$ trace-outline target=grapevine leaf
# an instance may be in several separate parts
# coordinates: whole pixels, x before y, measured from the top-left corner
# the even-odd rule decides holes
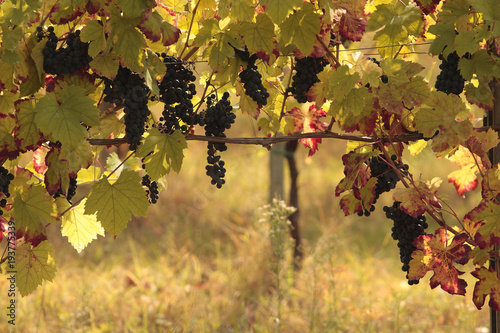
[[[85,204],[85,209],[84,214],[89,215],[96,213],[97,220],[100,222],[106,231],[114,236],[118,235],[127,225],[133,214],[137,216],[146,216],[147,211],[149,204],[141,184],[141,178],[135,171],[125,170],[120,175],[117,181],[111,184],[107,177],[104,177],[94,185]]]
[[[94,104],[94,100],[84,94],[84,89],[77,86],[69,86],[62,89],[60,95],[55,93],[48,93],[40,99],[35,108],[35,120],[41,130],[45,134],[50,134],[54,140],[59,141],[63,145],[75,148],[80,145],[81,141],[85,139],[88,135],[87,128],[80,123],[90,126],[98,124],[99,117],[99,113]]]
[[[94,153],[92,147],[88,141],[83,141],[76,149],[72,149],[66,146],[62,146],[60,154],[60,159],[67,162],[68,173],[75,175],[81,169],[87,169],[93,163],[94,159]]]
[[[490,295],[489,306],[498,311],[500,310],[500,281],[495,270],[491,268],[480,267],[475,269],[476,270],[470,273],[479,280],[475,285],[473,295],[473,301],[477,308],[477,309],[481,309],[484,304],[486,296]]]
[[[68,240],[79,254],[92,240],[96,239],[98,235],[104,236],[104,229],[97,221],[95,214],[89,215],[84,213],[84,207],[87,199],[85,199],[75,207],[73,207],[62,216],[61,235],[68,237]],[[59,210],[65,210],[70,207],[67,200],[62,199],[58,201],[59,205],[62,205]]]
[[[32,292],[46,280],[48,281],[52,281],[57,270],[56,265],[55,251],[51,243],[45,240],[33,248],[32,244],[27,242],[17,245],[16,252],[16,269],[17,273],[16,278],[16,285],[21,295],[26,296]]]
[[[216,41],[210,49],[209,57],[208,61],[210,66],[214,69],[219,69],[228,65],[228,58],[234,57],[234,51],[233,46],[238,48],[243,45],[241,45],[241,40],[239,40],[238,35],[230,30],[226,30],[218,33],[215,36]]]
[[[30,190],[22,194],[18,193],[14,198],[12,215],[16,222],[16,228],[20,229],[26,227],[31,232],[37,233],[43,231],[42,220],[48,223],[55,222],[55,218],[51,215],[54,213],[54,208],[52,199],[43,186],[33,186]]]
[[[21,144],[22,150],[28,149],[31,150],[35,150],[37,146],[38,146],[42,139],[40,131],[37,126],[35,122],[35,114],[34,105],[32,100],[24,100],[17,104],[17,110],[16,114],[17,122],[19,127],[17,135],[22,140]]]
[[[477,156],[473,156],[470,150],[463,147],[464,146],[459,145],[457,150],[454,153],[454,154],[448,157],[449,160],[459,165],[461,168],[460,170],[456,170],[452,172],[448,175],[448,181],[454,184],[458,194],[464,196],[465,191],[471,191],[475,189],[478,184],[478,180],[476,174],[478,171],[478,167],[476,164],[477,160],[479,164],[479,168],[482,168],[481,159]]]
[[[362,210],[362,204],[361,200],[355,197],[354,194],[350,193],[343,196],[340,201],[340,206],[346,217],[347,216],[357,213],[357,212]]]
[[[483,179],[481,185],[481,193],[482,197],[486,200],[496,200],[497,197],[500,196],[500,173],[497,166],[494,168],[485,170]]]
[[[500,33],[500,28],[497,26],[500,25],[500,2],[493,0],[470,0],[470,4],[473,6],[476,11],[482,14],[482,17],[486,22],[489,25],[493,28],[494,37],[497,37]]]
[[[88,54],[93,58],[99,54],[106,46],[106,40],[105,35],[104,26],[100,24],[96,19],[91,21],[87,22],[85,26],[82,30],[80,35],[81,41],[86,42],[90,42],[88,50]]]
[[[139,19],[131,19],[118,15],[111,15],[111,29],[110,40],[114,40],[113,52],[117,55],[120,60],[120,64],[134,71],[138,72],[142,71],[139,65],[142,52],[147,46],[144,36],[136,27],[139,22]]]
[[[426,201],[432,202],[433,206],[440,206],[440,205],[435,196],[427,186],[423,183],[419,182],[416,187],[404,188],[399,188],[395,190],[393,196],[393,200],[401,202],[400,207],[405,213],[413,217],[424,215],[427,206]]]
[[[467,241],[468,236],[465,234],[460,234],[456,236],[451,240],[451,236],[446,233],[443,229],[438,229],[435,235],[423,235],[418,237],[413,243],[416,248],[412,255],[412,259],[410,262],[410,269],[407,276],[409,280],[419,279],[425,276],[427,272],[433,271],[434,273],[430,280],[430,287],[434,288],[441,284],[441,288],[451,294],[465,295],[467,282],[459,277],[462,273],[456,269],[455,263],[464,264],[468,261],[468,255],[471,249],[467,244],[463,244]]]
[[[273,21],[277,24],[282,23],[293,10],[301,7],[303,2],[299,0],[260,0],[261,5],[265,6],[265,11]]]
[[[160,41],[164,46],[168,46],[173,44],[177,42],[180,36],[180,30],[176,27],[164,20],[162,16],[156,11],[147,10],[144,14],[141,22],[138,27],[143,33],[147,38],[154,42]]]
[[[144,67],[144,76],[145,82],[149,89],[153,93],[157,96],[159,95],[159,89],[157,85],[157,79],[165,74],[166,68],[164,64],[161,60],[155,53],[150,50],[147,50],[147,56],[145,60]]]
[[[372,207],[371,206],[375,200],[376,196],[376,192],[377,178],[375,177],[371,177],[359,190],[360,197],[364,206],[364,209],[368,210]]]
[[[431,137],[439,130],[439,134],[433,139],[433,149],[437,152],[439,152],[454,148],[459,144],[463,143],[471,134],[472,130],[472,125],[469,120],[460,121],[459,115],[467,109],[458,96],[452,94],[448,95],[442,92],[432,91],[430,97],[418,111],[414,118],[415,128],[426,136]]]
[[[424,24],[421,11],[415,6],[407,6],[401,5],[398,1],[391,4],[383,4],[376,7],[376,11],[371,14],[368,22],[367,31],[377,31],[373,37],[377,42],[379,54],[384,58],[392,58],[400,49],[399,45],[407,42],[410,35],[418,36],[423,32]]]
[[[339,4],[333,16],[334,20],[334,33],[339,33],[341,37],[353,41],[360,41],[362,38],[368,22],[364,16],[364,9],[365,1],[356,1],[354,2],[350,1]]]
[[[239,21],[250,21],[253,19],[254,13],[254,7],[253,0],[240,0],[238,1],[234,1],[232,2],[231,11],[232,16]]]
[[[320,108],[321,109],[317,109],[315,105],[311,105],[307,111],[303,111],[303,110],[297,107],[293,108],[289,113],[295,120],[295,132],[300,131],[303,133],[311,133],[319,131],[323,131],[327,129],[328,124],[318,119],[326,117],[326,112]],[[321,143],[321,138],[311,138],[307,139],[301,139],[299,140],[305,147],[310,149],[309,152],[309,156],[312,156],[318,149],[318,144]]]
[[[354,187],[356,182],[361,185],[357,187],[363,186],[367,182],[370,177],[367,167],[366,163],[370,157],[375,156],[377,153],[372,153],[368,154],[364,153],[349,153],[342,156],[342,160],[344,165],[344,173],[345,177],[340,181],[335,190],[335,196],[338,197],[342,193]]]
[[[68,161],[60,158],[61,148],[53,146],[51,150],[47,153],[45,160],[45,164],[47,168],[44,179],[44,183],[48,193],[51,195],[55,195],[59,189],[64,189],[68,187],[69,183],[69,178]]]
[[[478,88],[472,83],[468,83],[465,87],[465,94],[469,103],[478,105],[481,108],[487,110],[491,110],[493,106],[494,101],[492,91],[486,83],[480,82]]]
[[[207,19],[201,22],[202,26],[199,30],[193,42],[194,46],[201,46],[207,43],[214,38],[215,35],[220,31],[219,27],[219,23],[218,20],[214,19]]]
[[[319,15],[314,12],[314,8],[311,4],[305,3],[301,9],[291,15],[280,25],[281,31],[281,35],[285,44],[295,44],[302,54],[310,54],[313,49],[314,44],[316,40],[316,36],[320,31],[321,28]]]
[[[187,148],[187,143],[185,138],[179,130],[177,130],[168,135],[161,133],[157,128],[153,128],[147,131],[147,135],[143,143],[137,148],[136,155],[139,157],[144,157],[144,165],[145,163],[147,173],[151,176],[151,178],[156,180],[169,173],[171,168],[178,173],[181,168],[184,156],[183,149]]]
[[[118,71],[120,63],[114,56],[110,55],[97,55],[90,63],[90,68],[100,75],[113,80],[116,75]]]
[[[490,80],[494,77],[500,76],[500,67],[491,57],[488,51],[483,49],[480,49],[472,55],[471,59],[466,58],[462,58],[459,60],[458,67],[460,73],[465,79],[470,81],[475,73],[478,76],[486,78],[490,78]]]
[[[22,40],[24,34],[21,26],[11,27],[11,28],[6,24],[2,24],[1,28],[2,28],[2,47],[10,51],[14,51]]]
[[[22,138],[16,138],[14,135],[16,127],[16,122],[15,115],[11,114],[4,114],[0,113],[0,157],[5,157],[11,159],[16,158],[19,154],[18,148],[18,143]]]
[[[251,116],[255,118],[259,115],[259,107],[257,103],[249,96],[245,93],[245,90],[240,80],[237,80],[235,86],[236,92],[240,97],[240,99],[239,106],[242,112],[247,113]]]
[[[268,16],[264,14],[258,14],[255,23],[247,22],[242,23],[242,34],[249,52],[250,54],[260,52],[270,55],[275,47],[273,42],[274,40],[274,24]]]
[[[119,2],[119,5],[123,12],[124,16],[131,18],[135,18],[141,16],[144,11],[146,10],[147,6],[145,1],[143,0],[123,0]]]
[[[467,217],[473,222],[482,222],[484,223],[478,230],[475,236],[475,241],[480,248],[483,249],[500,243],[500,205],[494,202],[483,200],[477,207],[467,214]]]
[[[463,197],[465,196],[465,192],[472,191],[477,188],[478,183],[478,179],[476,175],[475,165],[471,167],[467,166],[452,172],[448,175],[448,182],[453,183],[456,189],[457,193]]]
[[[91,137],[96,138],[100,138],[105,139],[109,138],[114,135],[115,137],[124,132],[124,123],[119,120],[115,112],[108,112],[110,113],[105,113],[101,115],[100,121],[99,125],[93,127],[89,130]]]

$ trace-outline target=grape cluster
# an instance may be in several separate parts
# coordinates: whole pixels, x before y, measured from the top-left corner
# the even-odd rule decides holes
[[[42,52],[44,57],[44,63],[43,67],[45,72],[49,74],[53,74],[72,73],[87,65],[93,58],[89,56],[88,51],[89,43],[85,43],[80,40],[80,30],[77,30],[68,34],[65,39],[66,46],[61,48],[57,49],[59,39],[54,32],[54,28],[51,26],[46,29],[48,33],[46,37],[42,27],[37,27],[37,36],[39,41],[45,37],[48,39],[45,47]]]
[[[245,54],[239,56],[248,61],[248,65],[243,71],[239,73],[239,77],[242,83],[245,90],[245,94],[254,100],[258,105],[262,106],[267,104],[267,99],[269,96],[267,89],[263,86],[262,81],[262,76],[257,70],[257,66],[255,65],[255,61],[257,58],[255,55],[249,56],[247,50]]]
[[[215,95],[212,95],[207,98],[207,109],[201,112],[197,118],[200,125],[205,127],[205,136],[221,137],[225,137],[224,131],[230,128],[235,121],[236,115],[232,112],[233,108],[230,104],[229,97],[229,93],[225,92],[220,100],[215,103]],[[224,178],[226,170],[224,167],[224,162],[216,152],[222,152],[227,150],[227,147],[225,143],[219,143],[209,142],[207,146],[207,161],[206,172],[212,179],[211,183],[220,189],[225,182]]]
[[[372,157],[369,161],[369,165],[371,172],[371,178],[376,177],[377,181],[375,189],[375,198],[373,204],[375,204],[377,200],[382,193],[388,192],[395,188],[400,179],[396,173],[388,163],[384,160],[383,155]],[[408,175],[408,165],[397,162],[397,156],[392,154],[391,159],[395,165],[400,171],[404,175]],[[358,216],[370,216],[371,212],[375,211],[375,207],[376,206],[372,205],[369,209],[358,212]]]
[[[156,181],[151,181],[150,175],[146,174],[142,177],[142,181],[141,184],[146,187],[146,194],[149,202],[153,204],[157,203],[159,197],[158,182]]]
[[[66,197],[68,202],[71,204],[72,204],[72,199],[76,193],[77,187],[77,178],[75,177],[70,177],[69,180],[69,185]]]
[[[382,83],[387,84],[388,82],[388,76],[384,74],[380,76],[380,81],[381,79]],[[381,61],[376,59],[376,58],[371,57],[367,58],[378,66],[380,67],[380,63]]]
[[[292,78],[292,86],[290,90],[296,100],[300,103],[304,103],[308,101],[307,93],[312,86],[316,83],[320,81],[317,76],[318,73],[322,72],[324,68],[329,62],[324,58],[303,57],[305,58],[296,59],[295,67],[296,73]]]
[[[7,204],[7,200],[6,198],[10,197],[9,187],[11,180],[12,180],[14,179],[14,175],[10,173],[7,169],[2,166],[0,166],[0,197],[4,197],[0,200],[0,208],[5,208]],[[0,215],[3,215],[3,211],[4,210],[0,209]]]
[[[124,116],[126,136],[128,140],[130,150],[135,150],[140,143],[143,134],[145,130],[145,124],[150,112],[147,105],[149,100],[148,95],[149,90],[144,81],[138,74],[132,72],[130,69],[120,66],[117,74],[114,80],[104,79],[105,86],[104,91],[105,96],[103,101],[113,103],[118,106],[124,104]]]
[[[161,56],[166,67],[166,73],[159,83],[160,95],[160,99],[164,104],[164,110],[158,124],[159,129],[167,133],[173,130],[178,129],[185,133],[191,125],[196,124],[196,119],[193,113],[193,105],[191,101],[192,97],[196,94],[196,88],[194,82],[196,79],[192,71],[185,67],[183,61],[172,56],[168,56],[163,52]]]
[[[419,236],[425,234],[425,230],[428,226],[425,216],[412,217],[400,209],[400,202],[396,201],[391,207],[384,206],[384,211],[387,218],[393,220],[394,224],[392,228],[392,238],[398,242],[397,244],[400,251],[400,259],[403,264],[402,271],[407,272],[406,277],[408,279],[409,263],[412,259],[411,255],[416,249],[412,242]],[[420,280],[408,280],[409,285],[418,284]]]
[[[66,196],[67,201],[72,205],[72,201],[71,201],[73,197],[76,193],[77,185],[77,178],[75,177],[71,177],[70,175],[69,180],[69,185]],[[53,198],[57,198],[65,195],[64,194],[62,187],[63,186],[59,186],[59,187],[56,192],[53,196]]]
[[[441,71],[436,80],[435,84],[435,88],[439,91],[445,92],[447,94],[453,94],[458,95],[462,92],[464,88],[465,80],[462,76],[458,67],[458,63],[460,58],[455,51],[446,58],[440,53],[439,58],[442,62],[439,66]]]

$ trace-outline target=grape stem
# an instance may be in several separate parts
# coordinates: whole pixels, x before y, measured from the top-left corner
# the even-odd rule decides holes
[[[341,65],[337,58],[323,41],[317,34],[316,36],[316,40],[320,43],[331,59],[333,59],[335,63],[335,67],[337,68],[341,66]]]

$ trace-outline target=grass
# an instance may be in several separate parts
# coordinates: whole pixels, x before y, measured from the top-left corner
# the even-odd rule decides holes
[[[263,211],[258,209],[268,202],[267,150],[257,147],[231,146],[224,156],[227,166],[227,184],[220,190],[213,188],[204,172],[205,148],[203,143],[191,142],[181,174],[167,176],[168,184],[157,205],[151,207],[147,218],[135,218],[117,239],[100,237],[79,255],[55,227],[50,228],[50,237],[56,249],[58,271],[53,283],[46,283],[29,296],[19,300],[16,328],[20,332],[399,332],[485,332],[489,322],[488,308],[478,312],[470,300],[474,278],[469,279],[469,292],[466,297],[452,296],[438,289],[430,290],[427,276],[416,286],[407,286],[396,245],[390,237],[390,224],[383,216],[382,205],[391,202],[390,194],[382,197],[375,212],[370,218],[344,217],[334,195],[334,188],[343,175],[340,157],[345,150],[345,142],[330,141],[323,143],[315,156],[308,158],[304,148],[298,154],[300,173],[301,226],[304,238],[305,257],[301,271],[293,272],[290,261],[290,241],[277,242],[285,256],[277,263],[269,235],[272,219],[262,223]],[[428,159],[420,160],[409,158],[410,170],[422,172],[422,177],[439,176],[444,179],[453,166],[446,160],[430,164]],[[471,194],[464,199],[456,195],[451,185],[442,185],[448,188],[446,195],[453,206],[460,207],[457,213],[463,215],[477,198]],[[6,296],[7,280],[1,279],[0,288]],[[0,323],[0,331],[7,331],[7,324],[4,318]],[[6,298],[0,297],[0,306],[4,309]]]

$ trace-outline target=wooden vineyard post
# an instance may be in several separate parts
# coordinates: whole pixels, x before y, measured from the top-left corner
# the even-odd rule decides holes
[[[272,198],[284,199],[284,179],[283,168],[284,164],[283,157],[283,153],[285,150],[285,142],[276,143],[270,151],[270,193],[269,202],[272,202]]]
[[[494,100],[494,105],[492,110],[488,112],[486,122],[486,126],[500,126],[500,85],[497,81],[490,82],[490,88],[492,89]],[[500,333],[500,312],[499,312],[492,308],[490,308],[490,332],[495,333]],[[489,157],[491,161],[492,165],[498,164],[500,161],[500,147],[498,146],[489,151]],[[499,270],[500,266],[498,260],[498,254],[494,257],[490,258],[490,264],[492,268],[496,270],[498,276],[500,277]],[[494,248],[496,253],[498,253],[500,246],[496,245]]]

